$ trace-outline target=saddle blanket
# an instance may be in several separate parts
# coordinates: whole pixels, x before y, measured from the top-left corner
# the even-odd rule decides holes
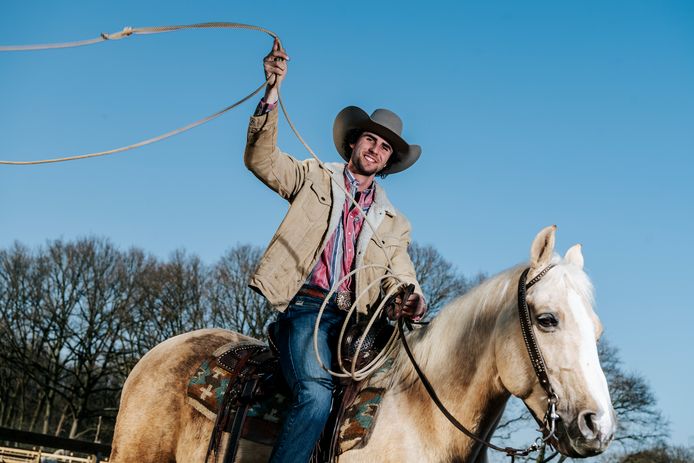
[[[354,448],[361,448],[367,443],[374,425],[385,389],[385,387],[374,387],[369,384],[381,384],[381,380],[389,371],[393,362],[389,361],[371,377],[365,387],[360,390],[354,401],[346,410],[339,431],[339,454]],[[214,422],[233,374],[219,361],[226,356],[232,348],[230,344],[221,347],[201,363],[196,372],[189,380],[187,390],[188,403],[209,419]],[[266,384],[266,392],[254,400],[248,410],[242,433],[243,438],[263,445],[273,445],[279,433],[283,419],[290,405],[288,389],[273,385],[268,388]],[[237,344],[233,349],[240,349]],[[275,380],[274,385],[281,384]]]
[[[353,403],[346,409],[343,420],[339,429],[339,454],[355,448],[362,448],[367,444],[373,430],[384,393],[386,388],[373,386],[373,384],[387,384],[385,378],[390,372],[393,362],[390,358],[386,363],[371,376],[364,387],[359,391]]]

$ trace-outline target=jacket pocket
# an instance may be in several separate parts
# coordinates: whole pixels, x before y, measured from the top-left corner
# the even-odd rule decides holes
[[[309,188],[305,188],[297,199],[299,200],[302,210],[309,220],[316,221],[328,216],[330,208],[331,202],[330,194],[324,191],[313,183],[309,183]]]
[[[379,234],[378,236],[374,233],[370,239],[371,243],[380,248],[388,249],[394,247],[406,247],[406,243],[400,240],[400,236],[393,234]]]
[[[367,247],[365,257],[365,262],[387,266],[397,251],[406,249],[406,243],[401,241],[400,236],[392,234],[379,234],[379,236],[372,236]]]

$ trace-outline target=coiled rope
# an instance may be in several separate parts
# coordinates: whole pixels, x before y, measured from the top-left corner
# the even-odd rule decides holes
[[[399,283],[405,283],[401,277],[392,273],[392,262],[385,249],[381,248],[387,260],[388,266],[370,265],[362,266],[345,275],[326,297],[320,309],[314,329],[314,350],[319,364],[332,375],[340,377],[350,377],[357,381],[364,379],[380,367],[396,347],[400,335],[395,329],[385,348],[370,362],[361,369],[356,369],[356,362],[366,337],[375,320],[379,317],[387,300],[398,291],[398,285],[394,286],[374,312],[363,335],[359,339],[355,356],[348,370],[340,358],[342,339],[361,298],[373,286],[388,278],[394,279]],[[372,267],[381,267],[387,272],[378,280],[371,282],[355,299],[345,318],[338,341],[338,361],[341,372],[334,372],[322,362],[317,346],[318,329],[323,312],[331,296],[343,281],[360,271]],[[142,27],[126,27],[121,31],[109,34],[101,32],[100,37],[79,41],[30,45],[22,45],[0,46],[0,52],[31,51],[80,47],[124,38],[136,35],[145,35],[170,32],[189,29],[210,29],[214,28],[233,29],[247,29],[265,33],[277,40],[282,48],[282,43],[278,35],[267,29],[257,26],[232,22],[210,22],[186,25]],[[233,109],[259,93],[268,83],[269,78],[254,91],[236,102],[211,115],[184,126],[154,137],[126,146],[93,153],[30,161],[8,161],[0,160],[0,165],[35,165],[70,161],[110,155],[127,151],[154,143],[184,132],[208,122]],[[305,141],[293,123],[280,96],[279,101],[283,113],[292,131],[307,151],[324,169],[329,170]],[[340,183],[335,181],[331,175],[331,182],[341,189],[357,209],[376,237],[380,241],[376,228],[361,207]]]

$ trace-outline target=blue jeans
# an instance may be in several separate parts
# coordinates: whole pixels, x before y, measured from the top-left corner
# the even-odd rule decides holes
[[[270,463],[299,463],[308,462],[313,449],[323,430],[329,415],[336,383],[333,377],[320,366],[315,356],[313,341],[313,331],[322,299],[305,296],[298,296],[293,299],[285,312],[279,314],[275,328],[276,341],[280,354],[280,364],[283,374],[292,394],[292,404],[284,422],[270,459]],[[318,344],[321,360],[326,367],[330,368],[336,351],[336,343],[346,313],[340,310],[333,304],[327,304],[321,319],[318,335]]]

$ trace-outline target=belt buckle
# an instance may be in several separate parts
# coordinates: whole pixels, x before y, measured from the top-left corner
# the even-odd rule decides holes
[[[351,308],[352,302],[351,293],[347,291],[337,292],[335,302],[337,306],[340,310],[347,311]]]

